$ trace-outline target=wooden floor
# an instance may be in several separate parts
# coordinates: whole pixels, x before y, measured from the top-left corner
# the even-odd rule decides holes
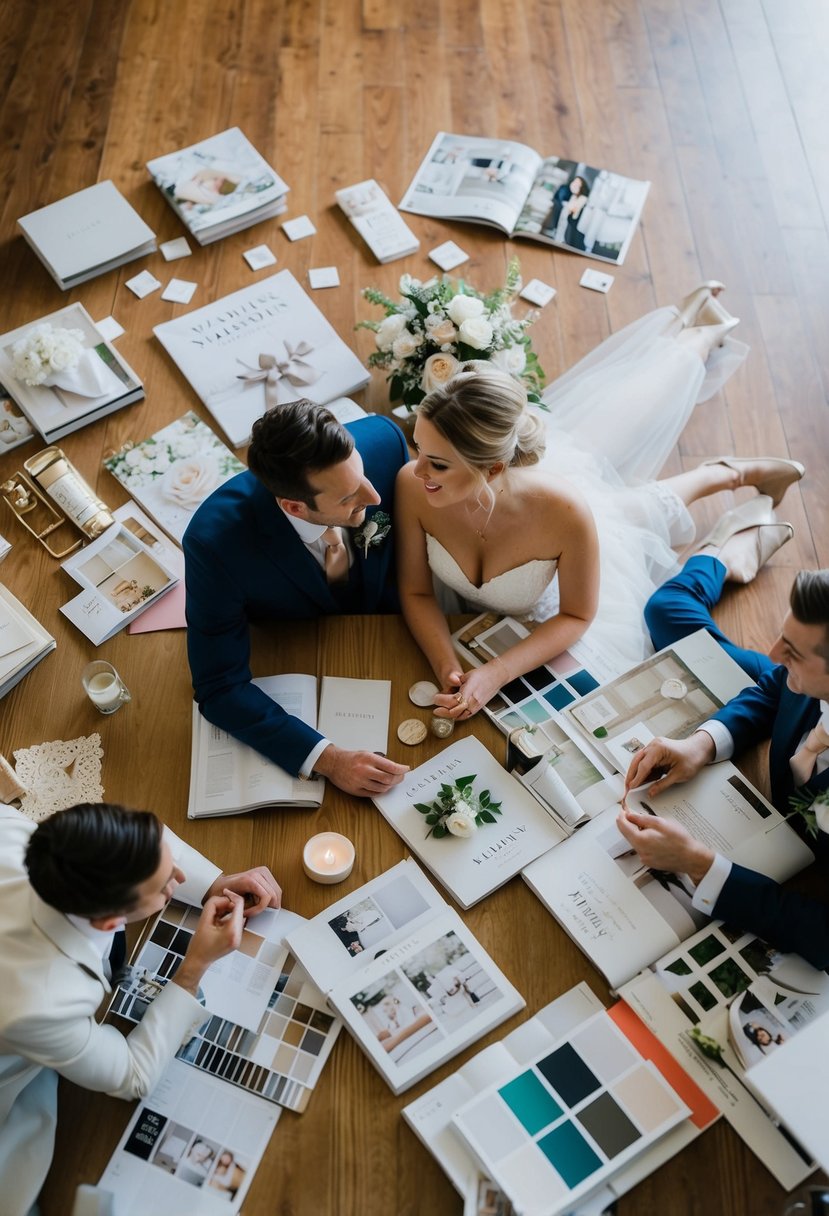
[[[106,451],[148,435],[198,402],[152,336],[152,325],[187,310],[152,296],[140,302],[122,284],[144,264],[165,281],[174,273],[200,284],[192,308],[253,281],[241,252],[264,240],[303,283],[309,266],[337,265],[342,286],[314,296],[342,337],[367,356],[372,338],[352,326],[371,312],[359,293],[369,283],[393,292],[402,270],[427,278],[426,251],[451,237],[472,255],[464,274],[481,288],[500,282],[511,252],[519,252],[525,279],[540,277],[558,289],[532,333],[542,363],[551,379],[607,335],[655,305],[674,302],[704,277],[721,278],[752,355],[724,393],[697,409],[668,468],[672,473],[724,452],[792,455],[807,464],[806,481],[788,494],[781,513],[797,533],[752,586],[726,597],[720,619],[743,643],[765,648],[772,640],[796,569],[829,563],[824,465],[829,464],[829,144],[825,76],[829,7],[824,0],[429,0],[407,5],[392,0],[1,0],[0,5],[0,182],[0,333],[80,298],[95,320],[113,313],[127,331],[118,346],[146,382],[147,400],[65,440],[63,447],[92,481]],[[333,204],[334,189],[374,176],[397,202],[438,129],[520,139],[544,154],[559,154],[653,180],[641,227],[608,297],[582,290],[577,283],[589,261],[523,242],[515,247],[489,230],[411,217],[422,252],[390,267],[377,266]],[[274,221],[168,266],[157,256],[90,282],[64,297],[17,232],[16,217],[103,178],[111,178],[163,240],[180,235],[180,225],[145,173],[147,159],[238,124],[291,186],[289,214],[309,213],[319,231],[312,240],[290,245]],[[622,1216],[775,1214],[784,1195],[721,1125],[620,1203]],[[402,1123],[397,1136],[403,1168],[385,1151],[366,1169],[374,1148],[338,1127],[338,1161],[320,1158],[332,1179],[332,1214],[461,1213],[460,1201]],[[45,623],[58,635],[59,653],[12,694],[16,731],[0,728],[0,751],[41,741],[37,699],[65,695],[63,675],[89,657],[77,636],[53,614]],[[8,513],[0,516],[0,531],[16,545],[0,574],[37,614],[54,600],[55,567],[35,552]],[[51,1181],[43,1216],[69,1211],[63,1178]],[[378,377],[359,399],[368,409],[386,409],[386,387]],[[124,498],[102,472],[98,488],[113,506]],[[724,494],[699,511],[705,523],[730,504]],[[36,447],[0,459],[3,478]],[[181,662],[180,637],[170,637],[169,654]],[[343,1100],[342,1120],[355,1118]]]

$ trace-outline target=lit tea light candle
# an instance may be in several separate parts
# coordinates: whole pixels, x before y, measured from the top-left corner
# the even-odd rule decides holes
[[[314,836],[307,841],[303,851],[303,867],[308,877],[317,882],[327,884],[337,883],[344,880],[351,874],[355,858],[355,849],[353,843],[344,835],[333,832],[325,832]]]

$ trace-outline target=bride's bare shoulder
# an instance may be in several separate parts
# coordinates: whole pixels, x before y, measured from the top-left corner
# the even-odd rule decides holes
[[[547,472],[530,468],[523,471],[521,492],[527,503],[531,501],[546,514],[576,517],[591,517],[592,514],[584,496],[578,488],[564,478],[551,475]]]

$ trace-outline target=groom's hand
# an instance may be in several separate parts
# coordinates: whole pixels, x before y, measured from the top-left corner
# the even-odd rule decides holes
[[[375,794],[381,794],[400,782],[409,770],[409,766],[398,764],[379,754],[366,751],[347,751],[332,744],[325,748],[314,764],[314,771],[344,791],[357,796],[370,797]]]
[[[685,740],[655,738],[634,754],[626,776],[624,794],[649,782],[653,782],[649,792],[652,797],[673,785],[690,779],[715,758],[715,746],[711,737],[705,730],[698,730]]]

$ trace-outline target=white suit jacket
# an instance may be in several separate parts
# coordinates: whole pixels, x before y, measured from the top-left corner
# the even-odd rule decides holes
[[[127,1036],[95,1021],[95,1013],[111,989],[95,946],[66,917],[42,901],[30,886],[24,864],[25,849],[36,826],[14,808],[0,804],[0,1197],[3,1213],[25,1213],[38,1195],[52,1159],[55,1078],[49,1069],[84,1087],[129,1100],[151,1091],[168,1060],[204,1017],[204,1009],[194,997],[175,984],[167,984],[139,1025]],[[165,828],[175,859],[188,878],[178,889],[178,896],[196,904],[221,871]]]

